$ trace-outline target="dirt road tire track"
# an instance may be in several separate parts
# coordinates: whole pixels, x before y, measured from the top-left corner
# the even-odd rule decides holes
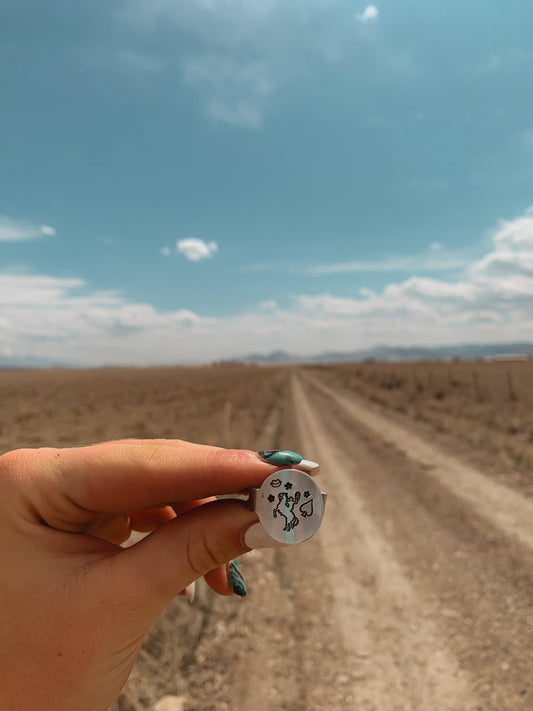
[[[364,426],[386,443],[395,447],[405,454],[414,462],[430,468],[431,475],[453,491],[455,495],[474,505],[477,511],[505,533],[515,537],[526,546],[533,549],[533,500],[526,499],[521,493],[488,478],[477,470],[411,432],[374,409],[369,408],[368,404],[349,397],[328,387],[315,378],[307,376],[307,381],[341,406],[355,421]]]
[[[533,667],[532,594],[533,584],[530,542],[533,531],[533,518],[527,518],[531,503],[517,493],[499,486],[462,464],[362,402],[335,391],[307,374],[294,378],[294,393],[307,455],[315,457],[324,464],[323,484],[330,492],[327,517],[319,538],[327,548],[334,578],[342,578],[335,595],[338,615],[344,618],[344,643],[348,651],[351,640],[367,639],[370,677],[354,687],[355,708],[361,708],[435,709],[532,709],[531,672]]]
[[[342,645],[340,627],[332,617],[330,608],[333,598],[321,581],[327,566],[319,539],[315,537],[305,545],[285,550],[259,550],[251,552],[240,561],[250,593],[244,600],[218,597],[205,591],[205,586],[200,586],[200,595],[210,603],[209,624],[197,649],[194,662],[185,670],[184,693],[188,700],[185,711],[279,711],[319,711],[323,709],[352,710],[353,698],[350,693],[350,680],[357,670],[350,669]],[[258,448],[301,448],[296,425],[296,413],[288,379],[277,409],[270,413],[254,444]]]
[[[328,401],[321,401],[319,409],[299,380],[294,380],[294,394],[301,417],[300,421],[304,436],[312,448],[311,454],[324,464],[324,477],[330,496],[327,519],[321,531],[320,539],[328,554],[330,580],[335,581],[335,613],[342,622],[343,643],[351,664],[358,663],[361,671],[353,689],[354,708],[373,709],[432,709],[438,698],[440,709],[476,709],[468,695],[468,682],[460,673],[458,663],[445,647],[426,611],[422,611],[416,591],[383,533],[383,522],[369,512],[357,489],[357,477],[361,465],[355,453],[349,453],[324,425],[324,413],[328,411]]]

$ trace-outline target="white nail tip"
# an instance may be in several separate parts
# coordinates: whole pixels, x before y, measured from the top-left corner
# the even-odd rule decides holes
[[[295,468],[298,468],[303,469],[309,472],[317,470],[320,466],[319,464],[310,460],[301,459],[303,460],[297,465],[295,465]]]
[[[185,588],[185,596],[188,602],[191,603],[194,601],[196,589],[196,582],[193,582]]]
[[[244,542],[247,547],[251,549],[266,548],[283,547],[289,544],[287,544],[277,541],[269,536],[263,527],[260,523],[255,523],[247,529],[244,535]]]

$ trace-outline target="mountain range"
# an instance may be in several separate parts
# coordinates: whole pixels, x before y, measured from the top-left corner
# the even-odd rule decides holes
[[[429,347],[423,346],[401,347],[381,345],[368,349],[344,352],[330,351],[305,356],[278,350],[265,354],[254,354],[218,361],[218,363],[267,364],[326,363],[376,361],[385,362],[408,361],[447,360],[456,358],[465,360],[484,359],[520,359],[533,358],[533,342],[515,342],[500,344],[464,344]],[[0,355],[0,369],[57,368],[87,367],[86,364],[58,362],[37,357],[21,357]]]
[[[500,344],[461,344],[449,346],[442,346],[428,347],[422,346],[400,347],[381,345],[369,349],[346,352],[327,351],[309,356],[300,356],[279,350],[266,354],[253,354],[234,360],[246,363],[312,363],[378,361],[390,362],[399,361],[446,360],[457,358],[466,360],[477,359],[518,359],[533,358],[533,343],[521,342]]]

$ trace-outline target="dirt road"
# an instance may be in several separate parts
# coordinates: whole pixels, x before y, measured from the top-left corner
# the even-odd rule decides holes
[[[533,670],[532,584],[533,504],[520,494],[500,485],[443,451],[398,422],[309,378],[295,381],[295,395],[301,414],[302,434],[318,461],[327,462],[328,488],[342,496],[334,496],[321,539],[335,576],[343,579],[334,600],[347,654],[356,654],[363,639],[366,648],[365,679],[357,681],[352,692],[357,707],[400,709],[533,709],[530,684]]]
[[[245,600],[215,598],[205,591],[198,602],[204,614],[203,634],[193,655],[187,661],[182,689],[187,711],[231,710],[242,711],[307,711],[353,709],[360,711],[531,711],[533,707],[533,503],[517,490],[510,489],[458,458],[439,439],[408,420],[326,386],[315,373],[305,370],[292,372],[286,401],[271,413],[262,446],[300,447],[305,456],[321,462],[320,484],[329,494],[325,521],[317,537],[294,549],[255,551],[241,561],[250,592]]]

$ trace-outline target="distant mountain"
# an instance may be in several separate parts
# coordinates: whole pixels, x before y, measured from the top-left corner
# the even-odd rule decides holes
[[[32,368],[36,369],[41,368],[66,367],[74,367],[63,363],[59,363],[46,358],[32,357],[26,357],[4,356],[0,355],[0,369],[28,369]]]
[[[326,352],[309,356],[299,356],[283,351],[275,351],[269,354],[254,354],[235,360],[246,363],[293,363],[358,362],[368,360],[391,362],[398,361],[443,360],[455,358],[465,359],[504,358],[533,357],[533,343],[508,343],[504,344],[462,344],[451,346],[421,347],[397,347],[380,345],[370,349],[350,352]]]
[[[251,354],[247,356],[218,361],[219,364],[279,364],[357,362],[370,360],[384,362],[409,361],[463,359],[533,358],[533,343],[507,343],[505,344],[462,344],[451,346],[423,347],[397,347],[380,345],[370,349],[348,352],[326,351],[318,354],[303,356],[279,350],[266,354]],[[0,355],[0,369],[77,368],[91,367],[80,363],[61,362],[39,357],[13,357]]]

